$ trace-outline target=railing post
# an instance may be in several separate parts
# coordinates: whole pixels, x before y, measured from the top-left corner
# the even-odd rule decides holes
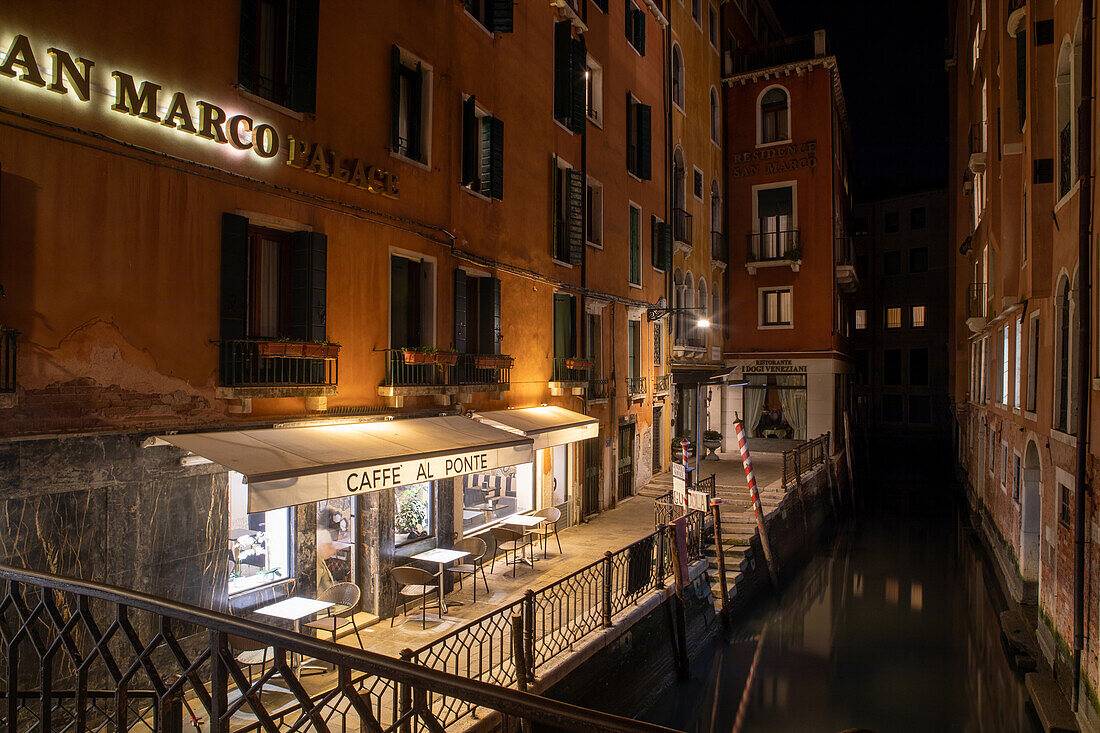
[[[399,708],[397,712],[397,717],[399,718],[411,712],[413,708],[413,690],[411,684],[398,682],[398,702]],[[410,648],[405,648],[400,651],[400,658],[404,661],[412,663],[416,663],[416,655]],[[411,724],[407,720],[401,724],[401,733],[410,733],[411,729]]]
[[[525,635],[524,612],[516,612],[511,616],[512,650],[515,682],[519,690],[526,692],[529,672],[526,658],[525,643]]]
[[[227,639],[226,634],[212,629],[209,634],[210,661],[211,667],[211,689],[210,730],[229,732],[229,722],[225,715],[228,704],[227,698],[228,692],[228,675],[223,659],[223,653],[226,648]]]
[[[528,683],[534,683],[536,662],[535,653],[535,592],[529,589],[525,592],[523,610],[526,616],[523,632],[523,640],[527,663],[526,667]]]
[[[160,699],[157,704],[156,714],[158,719],[156,723],[156,729],[165,733],[183,733],[183,697],[182,692]]]
[[[658,591],[664,588],[665,551],[666,531],[666,525],[662,523],[657,525],[657,563],[655,587]]]
[[[612,596],[612,553],[606,550],[603,562],[603,577],[602,600],[601,606],[602,610],[603,626],[609,629],[612,625],[612,606],[611,602]]]
[[[718,567],[720,591],[722,595],[721,604],[722,615],[725,619],[727,613],[728,593],[724,549],[721,530],[721,515],[720,508],[722,500],[714,497],[711,501],[711,507],[714,529],[716,555]]]

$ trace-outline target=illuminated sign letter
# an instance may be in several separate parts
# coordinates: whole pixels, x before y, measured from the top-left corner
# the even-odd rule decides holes
[[[85,102],[89,101],[90,81],[90,72],[95,63],[79,56],[75,62],[67,52],[51,47],[47,51],[52,57],[52,81],[47,89],[64,95],[68,91],[64,83],[63,76],[67,77],[79,99]],[[79,62],[80,69],[76,68]]]
[[[296,137],[292,135],[288,135],[288,153],[286,165],[293,167],[302,168],[305,164],[305,159],[308,153],[309,147],[308,141]]]
[[[158,97],[161,86],[147,81],[142,82],[140,92],[136,89],[133,76],[117,70],[111,73],[116,81],[115,102],[110,108],[115,111],[129,114],[153,122],[160,122],[157,112]]]
[[[310,155],[309,160],[305,167],[309,171],[321,176],[326,177],[330,175],[327,158],[323,146],[318,143],[314,143]]]
[[[0,67],[0,74],[13,78],[17,75],[13,67],[20,66],[19,80],[40,87],[45,86],[45,82],[40,72],[29,41],[26,35],[15,35],[6,55],[4,63]]]
[[[253,131],[253,124],[251,119],[243,115],[236,115],[228,120],[227,128],[230,144],[235,148],[239,150],[246,150],[251,148],[253,144],[251,139],[247,142],[242,139],[240,133],[241,124],[245,122],[245,128],[250,135]]]
[[[223,144],[227,143],[226,135],[222,127],[227,119],[226,112],[217,106],[201,100],[196,103],[200,113],[200,129],[197,133],[199,137]]]
[[[173,96],[162,124],[188,133],[195,134],[197,130],[193,123],[193,119],[188,108],[188,102],[185,96],[182,92],[176,92]]]
[[[279,147],[279,140],[278,135],[274,128],[266,124],[262,124],[255,127],[253,134],[253,142],[255,151],[260,157],[267,158],[272,158],[277,154]]]

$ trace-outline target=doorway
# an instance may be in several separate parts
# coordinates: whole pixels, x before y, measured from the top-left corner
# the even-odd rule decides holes
[[[1039,559],[1041,500],[1041,468],[1038,450],[1034,441],[1029,441],[1023,462],[1021,507],[1020,570],[1023,580],[1037,583],[1039,574]]]
[[[602,437],[595,437],[584,440],[584,474],[581,511],[583,518],[595,514],[599,511],[600,467],[602,456]]]
[[[634,463],[633,459],[635,431],[635,424],[619,425],[618,446],[618,500],[626,499],[633,495],[634,475]]]

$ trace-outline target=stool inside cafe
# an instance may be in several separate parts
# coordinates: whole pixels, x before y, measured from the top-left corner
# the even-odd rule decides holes
[[[290,595],[315,596],[337,583],[355,582],[361,589],[360,610],[382,616],[390,613],[393,596],[389,571],[428,549],[449,547],[464,537],[483,536],[493,551],[488,531],[511,516],[555,506],[563,513],[559,528],[574,523],[578,517],[582,466],[579,442],[599,435],[599,420],[558,406],[546,406],[402,419],[394,417],[360,418],[255,429],[164,435],[156,439],[208,460],[227,473],[224,525],[226,560],[224,608],[243,613]]]

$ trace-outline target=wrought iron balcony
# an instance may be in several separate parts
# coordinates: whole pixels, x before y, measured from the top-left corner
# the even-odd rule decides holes
[[[672,380],[672,374],[663,374],[654,377],[654,394],[666,394],[670,391]]]
[[[693,236],[692,215],[682,208],[673,208],[672,212],[673,218],[673,231],[674,241],[689,245],[693,245]]]
[[[972,283],[968,286],[967,293],[967,314],[968,318],[987,318],[988,308],[988,287],[986,283]]]
[[[17,338],[20,332],[10,329],[0,329],[0,393],[13,393],[16,388],[16,372]]]
[[[402,349],[386,349],[386,371],[384,387],[414,388],[423,386],[425,393],[440,391],[435,388],[456,387],[506,387],[510,382],[510,370],[514,364],[514,358],[507,355],[485,354],[459,354],[451,352],[426,353]]]
[[[798,229],[756,233],[748,235],[747,261],[751,263],[786,260],[797,261],[801,259],[800,233]]]
[[[338,345],[332,344],[254,339],[220,341],[220,357],[219,370],[220,384],[224,387],[336,387],[338,375]]]
[[[588,383],[588,388],[587,395],[590,400],[607,399],[610,395],[610,380],[606,379],[590,379]]]
[[[730,57],[728,67],[728,75],[737,75],[763,69],[804,61],[829,55],[830,49],[824,30],[784,39],[745,50]]]
[[[723,232],[711,231],[711,256],[712,260],[723,262],[728,264],[728,249],[727,240]]]
[[[592,365],[592,360],[579,357],[555,357],[553,361],[551,381],[560,382],[582,382],[586,384],[589,382]]]
[[[626,380],[627,393],[632,397],[636,397],[645,395],[647,390],[646,387],[647,381],[645,377],[628,377]]]

